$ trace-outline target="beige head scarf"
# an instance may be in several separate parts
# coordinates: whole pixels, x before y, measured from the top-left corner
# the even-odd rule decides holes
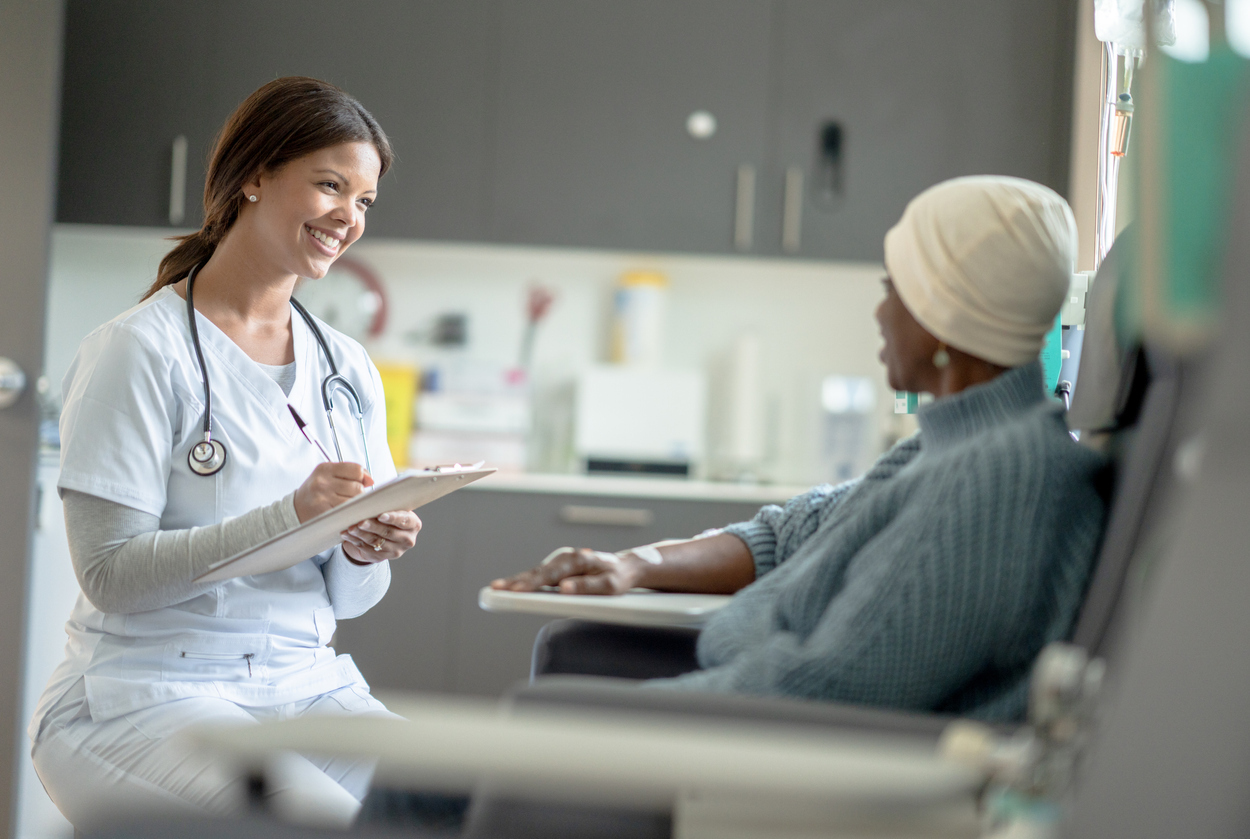
[[[1067,293],[1077,251],[1077,230],[1072,212],[1065,200],[1050,188],[1022,179],[998,176],[956,178],[929,188],[909,203],[900,221],[885,236],[885,262],[896,290],[909,311],[928,332],[950,346],[1004,367],[1017,367],[1036,359]]]

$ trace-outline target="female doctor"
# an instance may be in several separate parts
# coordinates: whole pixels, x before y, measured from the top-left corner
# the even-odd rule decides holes
[[[244,806],[243,779],[170,736],[190,724],[242,723],[315,714],[386,714],[351,660],[328,647],[338,619],[358,616],[380,600],[390,583],[389,563],[413,546],[421,521],[410,511],[395,511],[360,523],[342,534],[342,545],[283,571],[213,583],[195,581],[210,565],[308,520],[396,474],[386,446],[384,404],[379,375],[360,345],[304,313],[290,297],[298,277],[320,278],[364,230],[366,212],[393,157],[389,142],[371,114],[343,91],[310,78],[283,78],[257,89],[229,118],[212,153],[205,191],[205,223],[162,259],[157,280],[139,304],[84,338],[65,381],[60,481],[72,559],[82,591],[68,624],[67,654],[46,688],[30,726],[35,767],[50,797],[78,828],[119,810],[179,809],[226,815]],[[353,820],[373,769],[367,762],[286,758],[270,793],[276,810],[340,826]],[[307,422],[305,438],[293,414]]]

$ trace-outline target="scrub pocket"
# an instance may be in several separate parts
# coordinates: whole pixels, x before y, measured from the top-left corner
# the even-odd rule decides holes
[[[270,641],[268,636],[217,634],[185,634],[166,644],[163,652],[162,673],[164,679],[174,681],[220,681],[237,682],[266,677],[265,668],[269,655]]]
[[[314,621],[317,633],[318,647],[326,647],[333,638],[337,625],[332,606],[317,608],[314,612]]]

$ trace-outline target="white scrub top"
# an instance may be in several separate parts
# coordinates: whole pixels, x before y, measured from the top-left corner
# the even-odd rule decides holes
[[[320,384],[330,369],[308,325],[292,310],[296,380],[289,396],[223,332],[197,312],[197,325],[212,389],[213,436],[224,443],[229,454],[223,470],[208,478],[189,471],[187,451],[202,438],[204,390],[188,327],[185,301],[168,287],[91,333],[82,343],[64,381],[60,488],[87,493],[159,516],[162,530],[210,525],[276,501],[298,488],[323,457],[300,433],[287,406],[293,404],[308,424],[308,433],[333,452],[332,437],[320,397]],[[186,602],[140,614],[101,613],[81,593],[68,624],[67,657],[51,678],[29,730],[37,733],[43,717],[78,679],[83,677],[91,717],[97,722],[184,697],[211,696],[258,708],[307,699],[352,684],[368,688],[349,655],[338,656],[328,645],[337,625],[321,569],[332,550],[280,572],[228,580]],[[387,481],[396,474],[386,441],[384,400],[379,375],[361,345],[319,322],[340,371],[360,394],[375,481]],[[359,428],[344,399],[335,404],[344,459],[364,464]]]

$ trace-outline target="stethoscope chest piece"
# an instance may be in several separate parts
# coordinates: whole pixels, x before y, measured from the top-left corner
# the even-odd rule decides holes
[[[215,474],[223,468],[226,462],[227,453],[223,444],[216,440],[204,440],[193,446],[188,455],[188,465],[192,472],[201,476],[210,476]]]

